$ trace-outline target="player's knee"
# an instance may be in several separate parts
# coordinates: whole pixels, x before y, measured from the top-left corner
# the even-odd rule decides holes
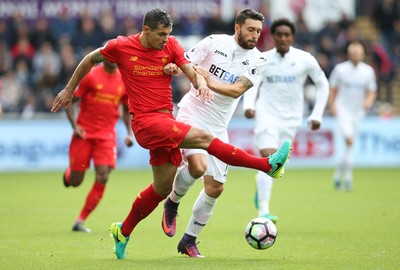
[[[170,194],[172,190],[172,186],[171,185],[161,184],[163,185],[158,184],[160,185],[154,185],[154,190],[157,194],[161,196],[166,197]]]
[[[69,179],[69,182],[70,186],[75,187],[76,187],[80,186],[83,181],[84,177],[84,171],[82,174],[81,172],[77,173],[71,172]]]
[[[207,167],[207,163],[206,160],[199,160],[195,162],[194,162],[189,165],[189,170],[190,174],[194,179],[198,179],[203,176],[206,171]]]
[[[96,173],[96,177],[95,181],[99,183],[106,184],[109,178],[109,173],[107,172],[102,172],[100,173]]]
[[[219,184],[217,185],[207,185],[205,186],[205,190],[207,195],[213,198],[218,198],[222,193],[224,189],[224,185],[223,184]]]

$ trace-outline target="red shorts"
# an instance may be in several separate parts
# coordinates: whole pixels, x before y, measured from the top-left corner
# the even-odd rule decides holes
[[[116,143],[114,140],[88,139],[83,139],[74,135],[73,134],[69,150],[70,168],[74,171],[84,171],[90,167],[90,160],[93,159],[94,165],[105,165],[114,168],[116,163],[117,156]]]
[[[135,135],[136,140],[140,146],[150,150],[150,164],[154,166],[159,166],[168,163],[177,166],[179,166],[182,160],[182,156],[179,148],[178,147],[190,130],[191,126],[175,120],[172,113],[152,112],[153,113],[134,114],[132,118],[132,129]]]

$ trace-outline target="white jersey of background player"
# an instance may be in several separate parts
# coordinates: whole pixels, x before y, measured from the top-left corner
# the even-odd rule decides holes
[[[244,104],[245,116],[249,118],[255,117],[255,137],[256,145],[262,156],[268,156],[277,150],[284,139],[293,140],[303,117],[304,95],[304,83],[309,75],[317,87],[316,102],[312,112],[308,119],[311,130],[319,129],[328,98],[329,88],[327,79],[315,58],[309,53],[290,46],[294,42],[295,27],[288,19],[278,19],[271,24],[270,29],[276,47],[263,53],[268,62],[263,74],[263,79],[259,88],[254,87],[251,91],[246,92],[244,96]],[[277,217],[270,214],[269,206],[273,180],[267,174],[257,174],[257,183],[256,204],[260,216],[268,217],[276,223]]]
[[[340,129],[345,139],[346,146],[344,154],[341,158],[337,166],[333,177],[334,183],[336,189],[341,189],[344,180],[344,188],[349,191],[352,187],[353,176],[352,175],[352,165],[351,150],[355,136],[356,136],[359,124],[366,111],[371,108],[376,98],[377,85],[373,68],[362,61],[364,54],[363,46],[356,41],[348,46],[348,60],[335,66],[329,78],[331,90],[329,102],[329,107],[332,115],[336,115]]]
[[[223,34],[213,35],[206,37],[185,54],[186,58],[196,65],[203,67],[209,72],[207,79],[231,87],[226,91],[215,91],[213,101],[204,104],[196,95],[196,90],[192,86],[189,92],[184,96],[179,104],[179,111],[176,119],[209,132],[223,141],[228,143],[227,127],[242,94],[253,85],[257,84],[261,77],[257,74],[265,67],[266,61],[255,46],[260,35],[264,18],[261,13],[246,8],[237,14],[235,22],[235,35],[231,36]],[[218,197],[222,194],[227,172],[227,165],[214,157],[208,155],[206,151],[193,149],[183,149],[183,154],[188,162],[181,167],[174,182],[173,189],[164,205],[163,226],[164,232],[169,236],[173,236],[175,232],[175,220],[179,202],[196,180],[204,175],[204,188],[200,193],[193,207],[193,211],[186,232],[178,246],[178,251],[193,257],[201,257],[196,245],[195,240],[211,216]]]

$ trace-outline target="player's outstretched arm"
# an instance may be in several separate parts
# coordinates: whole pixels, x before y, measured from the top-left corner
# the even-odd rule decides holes
[[[71,101],[73,96],[74,91],[80,82],[83,78],[91,69],[96,63],[99,63],[105,60],[104,56],[100,54],[100,47],[86,55],[78,65],[68,83],[64,90],[61,91],[56,97],[53,103],[51,110],[53,112],[58,112],[62,107],[66,108]]]
[[[182,71],[188,78],[192,83],[195,88],[196,88],[197,92],[196,96],[199,97],[202,102],[212,101],[214,99],[213,92],[207,87],[207,83],[205,78],[196,72],[195,71],[192,64],[185,64],[180,67]]]
[[[195,71],[206,79],[207,85],[210,89],[217,93],[234,98],[238,98],[249,89],[253,86],[253,84],[247,77],[243,76],[239,77],[239,79],[233,84],[224,84],[218,83],[210,79],[210,74],[206,68],[199,66],[194,66]]]

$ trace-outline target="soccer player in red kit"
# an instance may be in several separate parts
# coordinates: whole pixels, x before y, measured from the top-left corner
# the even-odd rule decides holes
[[[110,172],[115,166],[117,154],[116,147],[117,149],[115,126],[119,117],[119,110],[121,103],[123,106],[123,120],[126,126],[128,133],[124,143],[128,146],[132,146],[133,142],[132,132],[130,126],[130,117],[127,106],[128,99],[121,76],[116,64],[104,60],[103,64],[98,65],[91,70],[83,79],[74,93],[73,103],[80,101],[80,110],[76,120],[74,106],[68,106],[66,110],[68,119],[74,131],[71,140],[69,152],[69,166],[63,176],[64,184],[67,187],[71,186],[76,187],[82,183],[86,171],[90,166],[91,159],[93,160],[95,168],[95,181],[91,189],[88,194],[84,205],[72,228],[73,231],[90,232],[90,229],[84,227],[83,223],[91,212],[95,209],[103,196]]]
[[[230,165],[256,169],[276,177],[280,176],[283,172],[283,166],[288,158],[291,146],[289,142],[285,144],[272,156],[268,158],[259,158],[248,154],[244,151],[222,141],[208,133],[202,130],[177,121],[173,117],[172,89],[170,85],[172,77],[164,73],[163,68],[170,63],[175,63],[189,79],[198,91],[198,95],[203,102],[212,102],[213,92],[207,88],[207,84],[204,78],[196,74],[192,64],[184,58],[184,50],[176,38],[170,35],[172,31],[172,21],[165,11],[158,9],[153,9],[145,14],[141,32],[135,35],[127,36],[121,36],[111,40],[104,46],[91,52],[81,61],[65,89],[58,94],[53,103],[52,111],[55,112],[68,104],[72,98],[73,90],[80,81],[90,70],[94,64],[107,60],[118,64],[129,98],[129,110],[132,115],[131,126],[137,141],[143,147],[150,150],[150,162],[153,174],[153,182],[136,196],[127,218],[121,223],[113,223],[110,229],[114,238],[116,246],[115,252],[118,259],[123,259],[126,255],[125,249],[134,228],[142,219],[146,218],[171,191],[175,173],[182,160],[180,148],[193,148],[204,149],[224,162]]]

